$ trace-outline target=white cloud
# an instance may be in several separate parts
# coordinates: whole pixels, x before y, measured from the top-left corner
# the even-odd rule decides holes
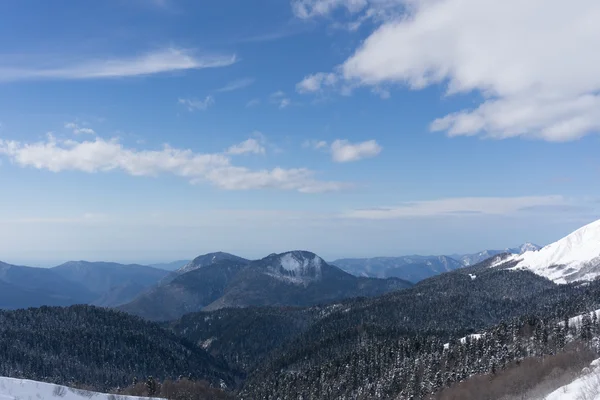
[[[528,197],[478,197],[452,198],[404,203],[397,206],[379,208],[355,210],[345,213],[344,217],[350,218],[379,220],[418,217],[448,216],[487,215],[508,215],[513,214],[537,207],[558,206],[568,205],[568,200],[561,196],[530,196]]]
[[[256,138],[250,138],[238,144],[232,146],[227,150],[227,154],[234,155],[238,155],[250,153],[257,154],[265,154],[266,152],[265,148]]]
[[[208,109],[211,106],[215,104],[215,99],[211,96],[207,96],[204,100],[190,99],[179,98],[178,103],[183,105],[191,112],[199,110],[204,111]]]
[[[121,170],[132,176],[156,176],[162,174],[171,174],[189,179],[193,183],[208,182],[220,188],[231,190],[261,189],[268,188],[297,191],[307,193],[341,190],[349,185],[341,182],[320,181],[315,178],[315,172],[305,168],[284,169],[279,167],[271,170],[253,170],[243,167],[232,165],[229,157],[224,154],[199,154],[188,150],[178,149],[166,146],[161,150],[138,150],[125,147],[115,139],[105,140],[99,137],[92,141],[60,141],[49,135],[48,140],[34,143],[0,140],[0,155],[5,155],[14,163],[20,166],[48,170],[53,172],[70,171],[79,171],[89,173],[95,173]]]
[[[77,123],[71,122],[65,124],[65,128],[70,129],[71,129],[73,133],[77,135],[80,134],[87,134],[94,135],[95,133],[94,129],[84,127],[80,127]]]
[[[339,182],[328,182],[318,181],[314,179],[314,171],[304,168],[285,169],[277,167],[271,170],[265,170],[251,171],[245,168],[232,166],[225,168],[217,168],[210,171],[207,175],[206,179],[224,189],[237,190],[275,188],[285,190],[293,190],[305,193],[315,193],[342,190],[350,185]]]
[[[559,98],[539,98],[532,94],[531,96],[519,96],[485,100],[476,110],[465,110],[436,119],[431,125],[431,131],[446,131],[449,136],[474,135],[482,133],[489,137],[501,139],[511,137],[524,136],[556,142],[574,140],[593,132],[600,131],[600,97],[596,94],[585,94]]]
[[[255,82],[255,78],[244,78],[242,79],[236,80],[228,83],[223,87],[219,89],[217,89],[217,92],[228,92],[237,90],[242,89],[251,85]]]
[[[359,143],[351,143],[346,140],[341,140],[337,139],[331,145],[331,151],[333,160],[338,163],[357,161],[366,158],[371,158],[376,156],[381,152],[382,148],[375,140],[371,140]]]
[[[291,104],[291,100],[287,98],[284,98],[279,101],[279,108],[282,109],[286,108]]]
[[[101,58],[69,63],[64,57],[58,57],[54,60],[34,60],[38,66],[32,67],[25,63],[8,64],[10,57],[1,57],[5,60],[0,63],[0,81],[10,81],[52,79],[95,79],[140,76],[150,75],[168,72],[229,66],[236,62],[236,55],[230,55],[226,56],[218,55],[196,56],[192,50],[171,47],[132,57],[116,58]]]
[[[600,44],[600,3],[594,0],[578,0],[567,3],[557,0],[504,0],[404,0],[404,15],[385,22],[362,43],[352,56],[334,71],[351,87],[362,86],[380,87],[395,84],[419,90],[432,85],[446,84],[448,94],[477,92],[485,98],[478,107],[463,110],[440,118],[432,123],[431,129],[447,131],[450,136],[479,134],[496,138],[524,136],[552,141],[572,140],[600,131],[600,56],[597,49]],[[330,13],[337,7],[360,11],[374,6],[375,2],[329,1],[299,1],[307,18]]]
[[[321,91],[324,86],[332,86],[336,84],[338,80],[338,76],[333,73],[315,73],[317,74],[310,75],[306,77],[300,82],[296,86],[296,90],[300,93],[309,93]]]

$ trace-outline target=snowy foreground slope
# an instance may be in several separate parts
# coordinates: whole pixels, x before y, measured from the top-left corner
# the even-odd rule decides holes
[[[509,256],[494,264],[493,267],[510,265],[515,269],[527,269],[538,275],[548,278],[558,284],[580,281],[590,281],[600,276],[600,219],[577,230],[565,237],[537,251],[528,251],[520,255]]]
[[[97,400],[127,400],[150,399],[145,397],[125,396],[99,393],[76,389],[58,385],[35,381],[2,377],[0,377],[0,400]]]
[[[582,375],[577,379],[569,384],[562,387],[556,390],[544,398],[544,400],[600,400],[600,359],[599,359],[592,362],[590,366],[582,371]]]

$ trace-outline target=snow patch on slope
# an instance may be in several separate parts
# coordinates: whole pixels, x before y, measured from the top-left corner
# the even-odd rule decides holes
[[[466,336],[459,339],[459,342],[462,344],[467,344],[467,339],[470,341],[479,340],[486,334],[473,334]],[[443,347],[444,347],[445,350],[448,350],[450,347],[450,343],[445,343]]]
[[[588,400],[600,400],[600,368],[598,367],[600,364],[600,359],[599,359],[592,362],[590,366],[582,371],[582,376],[569,384],[562,387],[556,390],[544,398],[546,400],[579,400],[583,399]]]
[[[311,259],[303,257],[298,257],[292,253],[287,253],[281,257],[281,267],[287,271],[293,272],[301,274],[306,271],[309,267],[313,267],[320,270],[322,259],[316,255]]]
[[[513,256],[506,260],[519,262],[513,269],[528,269],[536,274],[547,278],[557,283],[562,284],[574,281],[590,281],[600,275],[600,260],[600,219],[577,230],[564,238],[537,251],[528,251],[519,256]]]
[[[268,270],[267,275],[271,276],[279,280],[294,284],[307,284],[312,281],[320,280],[322,276],[322,268],[324,261],[318,256],[307,252],[293,251],[277,256],[277,259],[273,260]]]
[[[582,314],[571,318],[569,318],[569,327],[575,327],[580,328],[582,324],[583,316],[586,314]],[[588,313],[591,319],[592,318],[595,313],[597,318],[600,318],[600,309],[596,310]],[[559,325],[564,326],[564,322],[559,322]]]
[[[0,400],[129,400],[150,399],[148,398],[133,396],[126,396],[106,394],[76,389],[64,386],[29,380],[0,377]]]

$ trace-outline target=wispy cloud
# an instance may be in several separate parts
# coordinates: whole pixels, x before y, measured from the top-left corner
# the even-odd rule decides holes
[[[338,8],[346,8],[351,13],[356,13],[364,9],[369,4],[369,0],[293,0],[291,1],[293,11],[296,16],[303,19],[326,16]]]
[[[339,78],[336,74],[332,73],[317,73],[312,75],[307,76],[300,82],[296,86],[296,90],[300,93],[312,93],[321,91],[325,87],[329,87],[333,86],[337,83]]]
[[[107,214],[93,213],[85,213],[81,215],[52,217],[26,217],[7,219],[1,221],[2,223],[27,224],[88,224],[95,223],[110,222],[110,218]]]
[[[73,133],[77,135],[80,134],[88,134],[93,135],[96,133],[93,129],[85,127],[82,127],[78,124],[74,122],[70,122],[65,124],[65,128],[72,130]]]
[[[380,220],[417,217],[451,216],[484,215],[509,215],[521,212],[526,212],[533,208],[565,206],[569,204],[569,200],[561,196],[553,195],[549,196],[511,197],[477,197],[451,198],[403,203],[396,206],[353,210],[344,214],[344,217],[351,218]]]
[[[288,107],[291,103],[291,100],[287,98],[284,98],[279,101],[279,109],[283,109]]]
[[[331,154],[332,159],[334,162],[343,163],[352,162],[374,157],[380,154],[383,148],[375,140],[371,140],[357,143],[352,143],[347,140],[337,139],[330,144],[325,141],[319,140],[308,140],[304,142],[301,147],[324,151]]]
[[[229,148],[226,153],[232,155],[238,155],[250,153],[257,154],[265,154],[266,152],[265,148],[256,138],[250,138],[240,143],[235,145],[234,145]]]
[[[269,97],[272,103],[277,105],[279,109],[284,109],[291,105],[291,100],[290,98],[286,96],[285,92],[281,91],[277,91],[277,92],[272,93]]]
[[[251,85],[255,82],[255,78],[242,78],[244,79],[239,79],[228,83],[224,86],[223,87],[216,90],[218,92],[228,92],[237,90],[245,88]]]
[[[211,106],[215,104],[215,100],[212,96],[208,96],[203,100],[191,99],[179,98],[178,103],[186,107],[190,112],[198,111],[205,111]]]
[[[245,167],[233,165],[228,154],[208,154],[196,153],[188,149],[177,149],[166,145],[160,150],[139,150],[124,147],[117,139],[106,140],[99,137],[89,141],[59,140],[49,135],[48,140],[32,143],[23,143],[16,141],[0,140],[0,155],[6,155],[15,165],[47,170],[58,173],[64,171],[78,171],[88,173],[96,173],[120,170],[132,176],[155,176],[163,174],[171,174],[188,179],[191,183],[198,184],[206,182],[226,190],[274,189],[298,191],[304,193],[312,193],[342,190],[350,184],[334,181],[323,181],[316,179],[314,171],[306,168],[281,168],[253,170]]]
[[[251,35],[234,40],[235,43],[254,43],[269,42],[279,40],[308,32],[312,28],[307,24],[296,24],[292,19],[287,26],[282,27],[278,30],[255,35]]]
[[[411,0],[291,0],[292,9],[295,16],[301,20],[317,19],[322,18],[331,21],[331,17],[333,13],[340,9],[344,9],[343,18],[341,21],[334,20],[330,26],[335,29],[341,29],[353,32],[357,30],[367,21],[373,21],[377,23],[389,22],[399,18],[406,13],[407,8],[411,6]]]
[[[246,107],[254,107],[260,105],[261,101],[259,98],[254,98],[247,102]]]
[[[96,58],[83,61],[75,61],[69,62],[68,57],[56,57],[52,59],[37,60],[33,66],[28,63],[22,63],[9,64],[10,57],[0,57],[4,61],[0,61],[0,82],[30,80],[54,79],[71,80],[115,78],[152,75],[169,72],[230,66],[236,62],[236,55],[196,55],[192,50],[170,47],[131,57]]]
[[[311,148],[317,150],[324,149],[328,148],[328,144],[326,141],[312,140],[307,140],[302,143],[302,147],[305,148]]]

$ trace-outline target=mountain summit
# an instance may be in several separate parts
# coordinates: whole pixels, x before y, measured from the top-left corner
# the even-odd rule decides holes
[[[548,278],[556,283],[561,284],[577,281],[591,281],[600,276],[600,219],[577,230],[565,237],[536,251],[527,251],[519,255],[514,255],[497,262],[493,266],[501,266],[517,269],[527,269],[538,275]]]
[[[541,249],[541,246],[528,242],[525,243],[519,247],[510,249],[512,248],[507,249],[507,252],[514,254],[522,254],[529,251],[536,251]]]
[[[292,251],[281,254],[274,254],[267,257],[262,260],[262,267],[267,269],[266,274],[277,279],[296,284],[301,284],[305,285],[312,281],[318,281],[322,279],[322,266],[325,262],[320,257],[313,253],[305,251]]]
[[[199,256],[174,272],[178,274],[182,274],[188,272],[224,261],[232,261],[244,263],[248,263],[249,261],[243,258],[229,253],[221,252],[213,252],[215,253],[210,253]]]

